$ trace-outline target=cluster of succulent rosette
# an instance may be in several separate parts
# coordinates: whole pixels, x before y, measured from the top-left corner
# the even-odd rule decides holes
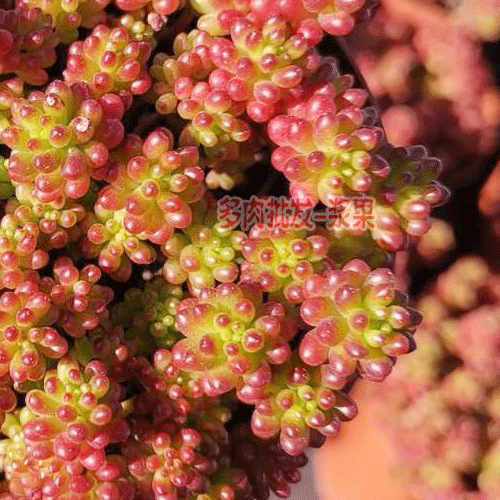
[[[389,430],[398,452],[398,469],[396,475],[404,484],[412,499],[427,500],[436,499],[493,500],[499,497],[500,403],[500,357],[500,314],[499,275],[490,271],[484,259],[474,256],[466,256],[459,259],[437,279],[431,290],[420,298],[419,305],[426,318],[418,328],[418,350],[399,364],[380,392],[383,399],[383,420],[385,428]]]
[[[202,0],[12,0],[0,15],[0,141],[0,188],[2,215],[0,226],[0,460],[5,498],[21,500],[266,500],[271,491],[286,498],[306,462],[306,448],[319,446],[358,412],[347,392],[358,377],[382,382],[391,371],[397,357],[414,350],[413,334],[422,317],[397,288],[390,261],[430,228],[430,209],[446,200],[448,191],[437,182],[441,164],[422,147],[394,148],[386,140],[362,83],[342,72],[333,56],[322,56],[318,46],[323,37],[345,35],[370,14],[375,2],[368,0]],[[265,202],[277,194],[288,200],[293,213],[267,212],[247,228],[227,225],[218,208],[225,195],[243,196],[250,191]],[[335,223],[360,209],[369,209],[367,227]],[[317,224],[295,224],[313,213]]]
[[[426,144],[443,162],[444,170],[453,173],[446,178],[449,185],[464,185],[463,174],[479,171],[483,160],[496,152],[500,135],[500,95],[496,77],[495,58],[488,60],[487,53],[482,50],[485,42],[497,42],[500,38],[500,4],[495,0],[381,0],[381,6],[371,20],[349,35],[346,42],[370,90],[381,104],[381,119],[390,142],[403,147],[417,143]],[[468,77],[474,73],[473,81]]]

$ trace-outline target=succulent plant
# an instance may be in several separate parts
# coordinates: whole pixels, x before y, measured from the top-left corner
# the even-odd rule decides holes
[[[93,99],[89,87],[82,85],[69,85],[59,80],[55,80],[49,84],[44,92],[33,92],[28,99],[20,98],[13,99],[11,104],[12,124],[3,131],[2,138],[5,144],[12,149],[8,162],[9,175],[16,188],[16,195],[21,198],[27,198],[33,202],[53,203],[57,206],[63,205],[66,199],[80,199],[89,191],[92,175],[108,161],[109,150],[119,145],[123,138],[124,132],[120,119],[124,111],[123,103],[117,95],[107,94],[99,100]]]
[[[402,253],[431,227],[430,209],[446,200],[448,191],[437,182],[441,164],[423,146],[393,147],[387,142],[369,92],[349,65],[332,37],[345,35],[370,14],[375,0],[192,0],[5,0],[0,15],[0,259],[0,498],[29,500],[267,500],[271,492],[285,498],[299,479],[308,447],[319,447],[358,413],[349,391],[358,375],[378,382],[386,378],[399,356],[414,350],[413,333],[421,318],[396,285]],[[496,343],[486,334],[472,362],[446,379],[447,405],[483,398],[482,387],[494,377]],[[458,287],[445,280],[449,303],[462,310],[481,298],[490,272],[471,260]],[[497,450],[492,445],[478,481],[494,491]],[[452,438],[469,447],[468,423],[454,426]],[[462,345],[449,334],[447,347],[461,356]],[[454,446],[449,455],[466,467],[472,454],[459,458]],[[498,403],[492,395],[487,415],[496,415]],[[482,363],[484,377],[468,377]],[[346,217],[359,224],[344,225]]]
[[[407,298],[395,289],[395,277],[389,269],[381,268],[371,271],[365,262],[358,260],[352,260],[343,266],[342,270],[328,271],[325,276],[313,275],[305,280],[303,286],[304,300],[301,305],[300,311],[302,319],[314,328],[308,331],[300,343],[299,355],[306,364],[324,367],[326,377],[331,376],[346,378],[356,371],[363,377],[372,380],[383,380],[391,371],[395,357],[409,352],[414,346],[412,335],[421,319],[420,314],[407,306]]]
[[[387,410],[379,414],[395,442],[398,456],[404,457],[407,470],[400,465],[400,475],[412,498],[430,499],[439,496],[450,498],[475,498],[494,499],[498,494],[498,469],[496,462],[499,441],[498,400],[500,321],[498,298],[495,293],[496,276],[491,273],[481,259],[468,257],[458,260],[439,277],[440,285],[431,292],[421,297],[419,304],[425,319],[416,334],[419,344],[418,352],[398,364],[386,387],[377,396],[387,403]],[[466,303],[461,298],[465,287],[475,299]],[[463,284],[453,291],[442,285],[445,281],[449,284],[455,282]],[[468,284],[461,274],[467,269]]]

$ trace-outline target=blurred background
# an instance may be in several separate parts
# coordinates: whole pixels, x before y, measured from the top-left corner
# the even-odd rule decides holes
[[[379,103],[382,122],[389,140],[397,146],[423,144],[444,162],[442,180],[454,192],[449,203],[434,212],[434,226],[413,250],[399,253],[395,265],[400,287],[410,291],[415,304],[424,312],[424,321],[416,332],[417,351],[399,359],[394,372],[383,385],[361,382],[353,389],[361,414],[342,428],[341,433],[311,457],[311,465],[304,472],[304,481],[293,488],[293,500],[500,500],[500,265],[500,0],[383,0],[373,18],[340,42]]]

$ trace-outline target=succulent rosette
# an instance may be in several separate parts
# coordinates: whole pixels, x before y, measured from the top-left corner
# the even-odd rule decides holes
[[[429,209],[446,201],[449,192],[436,181],[441,167],[438,159],[430,157],[424,147],[393,148],[385,144],[382,129],[369,124],[373,119],[373,109],[364,107],[367,95],[365,91],[353,87],[354,79],[339,74],[333,62],[325,63],[323,83],[304,84],[297,92],[296,100],[288,102],[288,113],[269,120],[268,131],[271,140],[277,144],[272,156],[273,166],[290,180],[290,193],[297,206],[307,209],[316,206],[319,201],[327,206],[328,226],[337,233],[358,235],[369,230],[377,243],[387,251],[397,251],[405,246],[405,236],[422,236],[430,227]]]
[[[285,21],[277,17],[271,17],[261,27],[253,24],[247,19],[236,20],[232,26],[231,40],[221,37],[212,37],[206,33],[196,31],[177,41],[179,47],[187,47],[175,59],[158,59],[153,74],[160,82],[154,86],[155,92],[160,93],[156,106],[159,111],[171,112],[177,100],[177,114],[191,123],[183,133],[190,140],[195,140],[209,148],[232,141],[240,143],[249,139],[252,129],[244,118],[244,112],[252,120],[259,123],[268,121],[282,104],[288,90],[297,86],[305,76],[314,72],[319,65],[319,56],[310,48],[317,40],[310,40],[307,33],[291,32]],[[183,78],[176,78],[173,86],[172,77],[175,71],[184,73]],[[206,79],[201,79],[203,72],[208,73]],[[201,74],[198,68],[204,70]]]
[[[122,442],[129,436],[129,429],[120,411],[121,390],[107,378],[102,363],[95,361],[89,363],[83,373],[76,361],[70,358],[62,358],[54,370],[50,370],[45,376],[43,390],[37,389],[30,391],[26,396],[26,407],[17,414],[9,415],[1,430],[7,437],[0,445],[4,470],[9,481],[9,487],[12,494],[21,498],[41,494],[55,497],[68,494],[80,495],[84,498],[95,498],[132,499],[135,486],[129,481],[123,457],[106,453],[105,449],[108,444]]]
[[[183,384],[183,374],[173,366],[171,353],[166,350],[158,350],[154,357],[154,366],[150,365],[145,358],[139,361],[137,375],[148,391],[134,398],[131,416],[133,433],[123,448],[130,472],[137,480],[139,491],[144,488],[151,489],[156,499],[165,496],[171,498],[224,499],[225,492],[234,494],[236,490],[244,490],[249,496],[249,484],[243,471],[225,470],[230,459],[228,435],[224,425],[230,418],[230,412],[218,403],[217,398],[206,398],[200,384],[190,385],[188,373]]]
[[[386,174],[387,164],[381,159],[374,157],[373,152],[382,140],[382,130],[373,126],[364,126],[368,116],[363,109],[368,94],[364,91],[353,87],[354,79],[339,74],[333,61],[328,61],[323,68],[325,74],[319,84],[304,84],[301,90],[303,95],[288,104],[288,114],[274,117],[268,124],[269,137],[279,146],[273,153],[273,166],[284,173],[290,183],[290,191],[292,196],[300,206],[313,206],[319,201],[330,207],[334,206],[339,196],[368,193],[374,180],[381,175]]]
[[[104,94],[112,92],[118,93],[143,94],[148,90],[151,84],[151,79],[146,68],[146,64],[151,52],[151,46],[148,42],[132,40],[130,35],[126,28],[122,26],[111,29],[103,24],[96,26],[90,35],[83,41],[76,41],[69,48],[69,55],[66,68],[63,72],[65,81],[70,85],[77,82],[85,82],[90,86],[95,97],[99,98]]]
[[[256,284],[244,283],[237,285],[227,283],[202,291],[198,298],[185,299],[179,304],[176,319],[176,326],[186,337],[175,344],[172,351],[174,364],[185,371],[197,372],[203,381],[205,394],[215,396],[231,391],[241,380],[243,376],[252,373],[263,364],[282,364],[290,357],[291,351],[288,341],[295,335],[295,325],[293,319],[287,316],[286,308],[278,302],[263,302],[262,292]]]
[[[2,330],[0,348],[2,356],[0,374],[7,375],[18,385],[24,382],[40,380],[45,374],[47,359],[57,359],[62,357],[68,352],[68,342],[53,326],[60,314],[60,310],[52,301],[49,294],[50,286],[43,281],[38,281],[35,276],[23,282],[13,291],[4,291],[0,296],[1,325]]]
[[[431,227],[430,210],[442,204],[449,198],[449,191],[436,180],[441,170],[441,160],[429,156],[427,150],[422,146],[405,148],[387,148],[379,151],[381,157],[385,158],[391,167],[386,178],[382,181],[375,182],[370,194],[375,198],[375,227],[371,234],[380,246],[387,250],[397,250],[399,242],[406,236],[413,237],[422,237]]]
[[[215,66],[210,57],[209,48],[213,38],[206,31],[192,30],[188,34],[183,33],[176,36],[173,47],[174,57],[164,53],[155,54],[150,70],[153,80],[153,89],[156,107],[160,113],[170,113],[174,111],[178,103],[178,99],[175,92],[175,88],[177,80],[191,83],[191,86],[206,79]]]
[[[96,327],[107,318],[107,305],[114,295],[111,289],[96,284],[102,273],[93,265],[88,265],[80,271],[76,268],[68,257],[62,257],[53,264],[54,279],[46,277],[40,278],[34,271],[12,291],[4,291],[0,296],[2,315],[2,349],[3,355],[2,374],[9,374],[13,381],[19,385],[26,381],[36,381],[44,376],[47,358],[56,359],[65,355],[68,350],[68,342],[60,330],[73,337],[80,337]]]
[[[258,282],[264,291],[271,293],[281,292],[288,302],[299,303],[303,300],[302,285],[305,279],[321,269],[333,265],[328,258],[329,242],[327,235],[317,234],[312,234],[305,229],[300,229],[301,220],[297,229],[294,228],[294,221],[285,217],[274,219],[271,224],[257,224],[250,229],[248,238],[242,246],[242,254],[245,259],[241,266],[241,280]]]
[[[13,99],[11,107],[12,125],[3,131],[2,136],[3,140],[11,149],[8,165],[9,175],[21,198],[28,197],[35,202],[52,203],[63,205],[66,198],[75,199],[82,198],[90,188],[92,175],[108,161],[109,150],[119,145],[124,135],[123,126],[120,122],[124,109],[119,97],[114,95],[105,95],[100,100],[92,99],[89,88],[83,85],[68,86],[65,82],[57,80],[49,84],[44,92],[33,92],[28,99],[19,98]]]
[[[60,308],[60,315],[58,319],[58,323],[68,335],[76,338],[81,337],[88,331],[94,329],[105,321],[109,315],[107,307],[113,298],[113,292],[111,288],[97,284],[102,274],[97,266],[90,264],[80,270],[74,266],[70,258],[62,256],[53,263],[54,284],[50,291],[51,301]]]
[[[187,281],[190,292],[196,295],[203,289],[211,287],[217,283],[230,283],[235,281],[241,272],[238,260],[241,256],[242,247],[248,236],[242,231],[228,227],[215,206],[215,200],[209,197],[207,202],[203,201],[193,206],[194,216],[193,223],[180,233],[175,233],[160,249],[167,258],[161,270],[166,281],[173,284],[180,285]]]
[[[223,223],[217,222],[212,225],[207,224],[191,226],[186,232],[188,236],[176,235],[162,246],[162,251],[168,258],[163,267],[163,275],[167,281],[179,285],[187,280],[194,293],[202,288],[213,286],[216,282],[223,283],[235,282],[239,274],[238,266],[235,262],[237,255],[241,252],[242,242],[246,239],[246,235],[240,231],[226,230]]]
[[[221,420],[229,420],[230,416],[226,407],[220,405],[218,398],[207,397],[204,393],[203,382],[192,373],[183,371],[173,363],[172,352],[166,349],[158,349],[154,354],[152,364],[144,357],[134,359],[134,375],[148,391],[137,396],[134,400],[134,406],[142,411],[151,411],[154,419],[159,421],[166,418],[180,424],[184,424],[188,421],[201,420],[206,417],[218,415]]]
[[[334,436],[338,433],[342,421],[349,421],[357,415],[357,406],[341,389],[346,383],[333,377],[327,378],[318,367],[311,367],[297,360],[272,368],[266,366],[245,378],[244,384],[238,390],[237,395],[241,401],[255,406],[252,416],[251,427],[254,434],[261,439],[269,439],[279,435],[279,444],[287,454],[293,456],[299,455],[308,447],[313,431],[318,432],[324,436]]]
[[[100,191],[94,208],[96,217],[87,221],[86,226],[88,239],[91,253],[97,251],[99,255],[99,265],[107,272],[113,272],[120,268],[123,258],[127,257],[139,264],[151,263],[156,255],[155,249],[143,241],[159,244],[165,243],[176,228],[187,228],[192,222],[192,211],[190,205],[199,200],[205,191],[203,170],[197,165],[198,155],[196,148],[188,147],[172,151],[173,139],[172,133],[163,127],[152,132],[142,144],[142,154],[131,158],[125,165],[119,165],[113,180]]]
[[[194,429],[184,428],[176,432],[175,424],[166,423],[141,436],[140,453],[146,455],[144,462],[131,456],[129,467],[132,473],[139,481],[143,481],[150,487],[157,498],[161,496],[169,496],[175,499],[177,489],[185,488],[190,492],[200,493],[207,489],[208,482],[200,471],[208,475],[213,474],[216,466],[210,458],[197,453],[197,449],[202,445],[202,436]]]
[[[0,224],[0,258],[1,262],[0,277],[2,287],[12,289],[16,288],[30,273],[45,267],[49,261],[49,251],[55,249],[62,249],[67,245],[77,241],[84,235],[77,224],[83,220],[87,212],[83,205],[69,201],[60,209],[54,208],[49,204],[40,203],[30,204],[21,204],[14,198],[10,198],[5,205],[5,214]]]
[[[77,241],[84,235],[78,225],[87,215],[87,209],[83,204],[69,200],[61,207],[53,207],[52,204],[40,203],[31,204],[29,200],[23,200],[27,203],[20,203],[16,199],[10,198],[5,207],[6,214],[10,214],[22,224],[35,223],[38,228],[38,241],[37,245],[38,249],[49,251],[53,249],[61,249],[72,243]]]
[[[2,287],[12,289],[16,288],[31,272],[44,267],[49,263],[49,257],[47,251],[40,249],[38,243],[40,236],[40,229],[36,221],[31,220],[29,209],[27,215],[24,210],[16,210],[12,213],[5,214],[0,223],[0,257],[1,261],[0,276]]]
[[[176,342],[183,337],[175,327],[175,317],[178,305],[186,295],[180,286],[170,284],[163,277],[159,276],[145,283],[143,288],[128,288],[124,295],[124,301],[114,305],[111,310],[112,323],[122,325],[126,337],[135,340],[139,345],[139,350],[148,354],[157,347],[165,347],[171,349]]]
[[[194,498],[202,500],[221,500],[235,497],[238,490],[246,493],[246,498],[252,498],[249,494],[250,487],[243,471],[229,470],[224,472],[225,481],[217,478],[219,469],[225,461],[226,450],[224,442],[220,443],[210,432],[201,432],[189,427],[178,428],[174,423],[166,421],[158,425],[154,426],[143,423],[137,432],[140,439],[133,443],[129,443],[125,451],[129,464],[129,470],[139,483],[139,488],[151,489],[155,498]],[[213,475],[216,479],[211,483],[210,479]]]
[[[372,380],[382,381],[391,371],[396,357],[409,352],[414,348],[413,333],[421,318],[420,314],[407,306],[407,298],[395,289],[395,277],[389,269],[381,268],[371,271],[367,264],[360,260],[351,260],[340,270],[327,271],[324,276],[313,275],[305,280],[303,286],[304,300],[301,305],[300,311],[302,319],[314,328],[308,331],[301,341],[299,351],[301,359],[308,365],[324,367],[325,372],[342,379],[348,377],[356,371],[363,377]]]

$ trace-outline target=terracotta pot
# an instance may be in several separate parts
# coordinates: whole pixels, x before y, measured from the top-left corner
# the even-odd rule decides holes
[[[364,381],[360,381],[351,394],[359,406],[359,415],[351,422],[344,424],[339,435],[326,443],[313,457],[313,467],[316,485],[320,500],[410,500],[395,475],[396,454],[390,439],[384,433],[377,419],[377,407],[378,403],[373,394],[376,384]]]

